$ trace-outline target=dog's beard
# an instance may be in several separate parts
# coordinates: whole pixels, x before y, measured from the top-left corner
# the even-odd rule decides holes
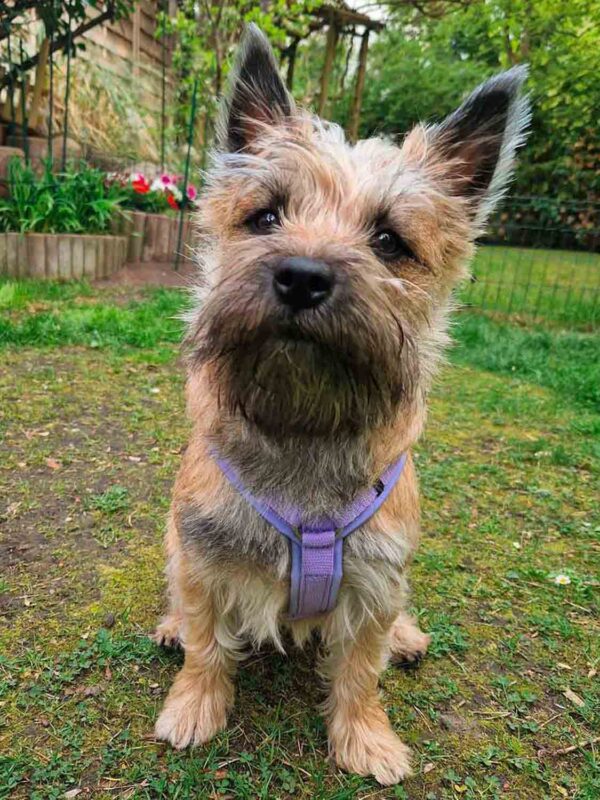
[[[272,435],[324,435],[341,431],[358,431],[377,424],[390,415],[394,400],[400,393],[400,387],[384,385],[366,365],[350,364],[345,357],[327,350],[321,345],[301,340],[267,340],[256,350],[248,351],[240,350],[228,368],[228,392],[230,405],[263,431]]]
[[[417,367],[411,356],[411,343],[395,316],[386,331],[376,331],[352,324],[351,315],[345,314],[343,331],[332,320],[291,325],[265,319],[253,329],[239,327],[232,337],[232,318],[219,320],[220,314],[205,323],[202,344],[195,349],[196,362],[210,363],[219,402],[232,414],[238,414],[258,427],[262,432],[275,437],[316,436],[359,433],[390,421],[403,400],[411,399]]]

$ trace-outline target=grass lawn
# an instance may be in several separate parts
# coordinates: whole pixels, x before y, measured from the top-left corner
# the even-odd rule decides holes
[[[423,495],[423,541],[412,574],[415,609],[434,638],[430,653],[417,669],[388,668],[381,687],[393,726],[414,751],[416,775],[403,786],[382,790],[373,781],[343,774],[327,762],[326,733],[315,707],[322,697],[313,670],[314,653],[292,653],[290,660],[269,650],[252,654],[239,671],[237,701],[228,730],[206,748],[178,753],[151,738],[153,723],[182,655],[159,649],[146,638],[163,609],[162,536],[171,485],[187,435],[178,352],[179,324],[173,318],[184,302],[178,290],[91,290],[84,285],[4,284],[0,286],[0,798],[328,798],[408,798],[416,800],[572,798],[594,800],[600,796],[598,595],[600,556],[600,394],[599,335],[519,327],[471,314],[459,314],[455,332],[457,345],[433,395],[427,434],[416,454]],[[568,586],[555,583],[558,574],[569,576]]]
[[[467,285],[463,291],[461,299],[479,308],[542,318],[559,322],[588,326],[597,325],[600,320],[600,254],[594,253],[485,245],[479,248],[473,267],[475,281]]]

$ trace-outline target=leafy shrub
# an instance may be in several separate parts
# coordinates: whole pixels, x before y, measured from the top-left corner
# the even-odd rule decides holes
[[[55,175],[47,167],[39,177],[29,166],[24,164],[17,158],[9,163],[8,177],[10,196],[0,200],[0,231],[6,232],[69,233],[101,233],[108,232],[113,215],[123,201],[123,194],[120,187],[106,184],[104,174],[99,170],[85,166],[77,171],[69,171]]]

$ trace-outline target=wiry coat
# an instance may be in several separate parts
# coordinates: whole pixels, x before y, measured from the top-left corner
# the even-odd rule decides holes
[[[337,514],[419,438],[423,428],[428,390],[445,346],[454,286],[466,275],[474,240],[507,180],[526,117],[526,107],[518,92],[525,74],[515,69],[482,86],[441,126],[412,130],[401,147],[377,138],[349,145],[340,130],[295,109],[278,76],[268,45],[256,30],[248,33],[223,117],[222,148],[215,156],[200,211],[202,280],[188,322],[188,411],[194,427],[174,489],[167,541],[171,610],[157,637],[181,639],[187,657],[157,724],[157,734],[178,746],[204,741],[222,726],[233,698],[232,673],[248,642],[258,645],[268,639],[283,649],[281,630],[288,628],[299,645],[317,627],[326,649],[320,670],[331,686],[325,706],[331,747],[340,765],[390,784],[408,773],[407,751],[391,730],[377,699],[377,676],[390,651],[411,658],[425,651],[428,639],[405,614],[407,568],[419,536],[418,488],[410,454],[401,478],[380,510],[344,543],[344,576],[335,610],[306,621],[287,619],[290,565],[289,544],[232,488],[212,456],[215,451],[234,465],[244,485],[257,496],[303,509],[306,518]],[[327,265],[334,286],[326,303],[293,314],[279,302],[271,287],[276,266],[292,255]],[[377,248],[380,231],[397,246],[392,259]],[[253,221],[266,210],[275,222],[263,236]]]

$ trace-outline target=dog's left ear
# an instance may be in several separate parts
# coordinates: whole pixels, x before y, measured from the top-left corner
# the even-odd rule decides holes
[[[425,129],[422,157],[450,187],[452,192],[466,199],[472,209],[475,227],[481,228],[496,204],[504,193],[512,176],[516,150],[524,143],[530,118],[529,100],[521,91],[527,75],[527,66],[519,66],[497,75],[479,86],[460,107],[439,124]]]
[[[283,121],[293,113],[294,103],[281,78],[273,51],[266,37],[253,22],[246,28],[239,47],[229,86],[229,90],[221,109],[218,138],[221,149],[231,152],[243,151],[258,137],[266,125],[274,125]]]

